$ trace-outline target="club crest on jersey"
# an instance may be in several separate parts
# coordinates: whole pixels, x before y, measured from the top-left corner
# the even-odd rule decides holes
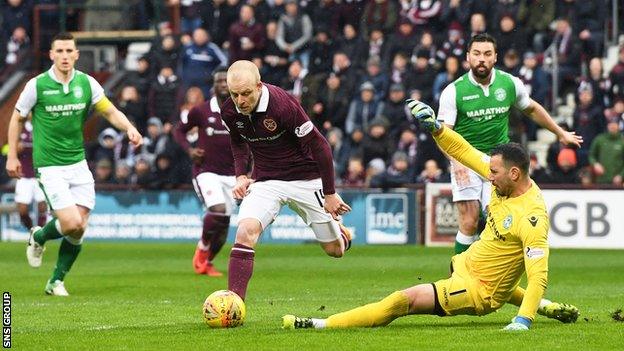
[[[494,93],[495,97],[497,101],[501,101],[505,100],[506,96],[506,91],[502,88],[498,88]]]
[[[511,227],[512,223],[512,215],[507,215],[503,221],[503,228],[507,230],[508,229]]]
[[[83,96],[83,89],[79,86],[77,86],[73,88],[73,94],[75,98],[82,98]]]
[[[277,124],[274,119],[268,118],[263,120],[263,124],[266,129],[272,132],[273,130],[274,132],[277,128]]]

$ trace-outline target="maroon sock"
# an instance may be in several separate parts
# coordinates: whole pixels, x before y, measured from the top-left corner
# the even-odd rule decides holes
[[[38,226],[44,227],[47,222],[47,213],[45,212],[41,212],[39,213],[38,214],[38,218],[37,220]]]
[[[22,224],[29,230],[30,230],[33,225],[32,220],[29,214],[20,215],[20,219]]]
[[[214,232],[211,238],[209,248],[208,261],[212,261],[217,254],[218,254],[225,243],[226,242],[228,233],[230,220],[230,216],[221,216],[218,220],[218,225],[214,228]]]
[[[238,294],[243,299],[245,299],[246,292],[248,283],[252,275],[253,271],[254,256],[255,252],[253,249],[244,245],[236,243],[233,247],[230,254],[228,278],[228,289]]]

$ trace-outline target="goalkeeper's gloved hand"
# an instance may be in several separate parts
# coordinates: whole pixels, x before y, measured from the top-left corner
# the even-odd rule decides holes
[[[440,129],[442,126],[440,122],[436,120],[435,114],[432,108],[428,105],[422,102],[411,99],[407,99],[406,102],[411,114],[419,123],[421,125],[430,132],[433,132]]]
[[[519,316],[517,316],[512,319],[512,323],[508,324],[503,330],[508,331],[524,331],[529,330],[530,324],[531,326],[531,322],[532,321],[527,318]]]

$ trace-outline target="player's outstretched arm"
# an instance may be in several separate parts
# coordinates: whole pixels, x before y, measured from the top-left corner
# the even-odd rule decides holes
[[[135,146],[140,146],[142,143],[142,137],[141,135],[128,119],[123,112],[119,111],[105,96],[101,100],[94,105],[96,112],[101,113],[112,125],[118,129],[126,132],[130,142]]]
[[[489,156],[472,147],[461,135],[437,121],[433,109],[425,103],[408,98],[406,102],[412,116],[417,120],[419,124],[432,133],[434,139],[442,151],[454,158],[465,166],[470,168],[486,179],[489,175],[490,171],[489,166]]]
[[[557,136],[560,142],[569,146],[574,146],[579,148],[583,142],[582,136],[576,135],[574,131],[570,132],[564,130],[556,124],[547,111],[538,103],[532,99],[531,99],[528,107],[523,110],[524,114],[541,126],[547,129]]]
[[[19,136],[22,130],[26,118],[22,118],[20,114],[17,110],[14,110],[9,123],[8,132],[8,146],[9,146],[6,165],[7,174],[11,177],[16,178],[20,178],[22,174],[21,164],[18,158],[18,150]]]

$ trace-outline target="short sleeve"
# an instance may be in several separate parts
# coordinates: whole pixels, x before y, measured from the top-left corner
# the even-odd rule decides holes
[[[513,82],[515,87],[516,95],[516,100],[514,105],[519,109],[523,110],[530,106],[530,97],[527,89],[523,82],[518,78],[514,76],[511,76]]]
[[[90,84],[92,95],[91,104],[94,105],[100,101],[104,96],[104,90],[100,83],[96,81],[93,77],[87,75]]]
[[[451,126],[455,125],[457,116],[456,95],[456,91],[455,84],[451,83],[443,90],[440,97],[438,113],[438,120],[440,120],[446,124]]]
[[[21,117],[27,117],[37,101],[36,82],[36,77],[29,80],[25,86],[19,97],[15,106],[15,108],[19,113]]]

